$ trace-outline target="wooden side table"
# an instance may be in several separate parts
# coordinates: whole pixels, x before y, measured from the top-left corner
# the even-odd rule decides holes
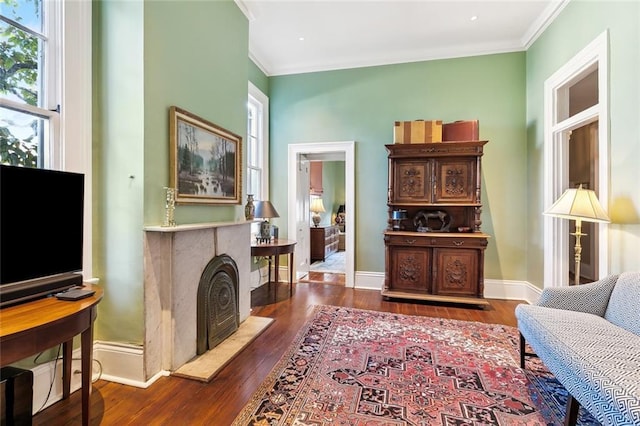
[[[62,343],[63,347],[63,400],[70,396],[71,366],[74,335],[81,335],[82,426],[89,425],[90,413],[89,401],[91,385],[91,375],[93,344],[93,325],[97,315],[97,306],[103,295],[103,291],[100,287],[87,285],[87,289],[95,290],[95,295],[76,301],[61,301],[52,296],[0,309],[0,368]]]
[[[294,248],[296,241],[281,239],[275,239],[268,243],[262,243],[252,242],[251,249],[251,256],[258,257],[268,257],[269,261],[269,277],[268,284],[271,285],[271,265],[272,257],[275,257],[275,275],[274,296],[274,300],[277,293],[277,287],[279,267],[279,256],[285,254],[289,254],[288,264],[289,278],[288,282],[289,286],[289,296],[292,297],[293,273]]]

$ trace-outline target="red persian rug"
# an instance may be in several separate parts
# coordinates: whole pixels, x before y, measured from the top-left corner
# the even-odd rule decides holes
[[[547,395],[549,382],[553,391],[559,385],[539,361],[533,362],[531,372],[519,369],[518,330],[507,326],[396,314],[330,306],[317,306],[314,317],[302,328],[291,346],[236,419],[233,425],[524,425],[554,425],[563,423],[564,407],[562,399]]]

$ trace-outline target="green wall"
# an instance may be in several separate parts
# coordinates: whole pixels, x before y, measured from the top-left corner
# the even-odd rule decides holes
[[[144,4],[140,2],[108,1],[94,4],[94,130],[93,152],[94,206],[94,274],[100,281],[106,292],[100,305],[96,328],[96,339],[128,342],[140,342],[143,333],[142,244],[144,177],[144,69],[143,51],[144,39]]]
[[[259,89],[267,96],[269,96],[270,83],[269,79],[255,63],[249,58],[249,80]]]
[[[461,119],[480,119],[480,139],[488,139],[483,162],[483,231],[491,235],[486,255],[485,278],[520,279],[526,275],[526,255],[524,243],[526,235],[527,200],[524,188],[526,181],[525,81],[525,55],[521,52],[495,55],[273,77],[270,82],[271,128],[271,197],[276,205],[287,205],[286,192],[275,189],[287,187],[287,145],[297,143],[355,140],[356,144],[355,172],[357,216],[352,223],[356,225],[356,270],[384,272],[384,247],[382,234],[387,224],[387,154],[384,145],[394,142],[392,131],[394,120],[441,119],[446,122]],[[281,212],[280,223],[286,223],[286,212]]]
[[[322,218],[321,225],[333,225],[333,216],[336,212],[340,204],[345,204],[345,161],[322,161],[322,178],[323,192],[322,196],[323,202],[326,212],[320,214]]]
[[[543,287],[543,257],[544,253],[542,216],[543,206],[543,171],[544,81],[608,28],[610,40],[609,53],[610,121],[610,167],[609,212],[613,222],[609,227],[609,250],[610,272],[614,273],[638,269],[638,248],[640,244],[640,227],[638,219],[640,208],[640,191],[636,188],[640,178],[640,169],[637,164],[640,153],[640,86],[638,78],[640,74],[640,2],[600,1],[596,2],[572,1],[526,53],[527,99],[527,156],[528,170],[527,183],[530,215],[528,222],[528,265],[527,280],[538,286]]]
[[[248,21],[232,0],[202,2],[196,1],[147,1],[142,2],[101,1],[94,4],[94,59],[95,69],[94,126],[94,164],[97,200],[95,207],[95,271],[106,291],[97,321],[96,338],[102,340],[141,343],[144,335],[143,242],[145,225],[160,225],[164,217],[164,187],[169,185],[169,107],[175,105],[242,136],[246,140],[246,120],[247,82],[249,78],[248,47]],[[231,206],[177,206],[175,215],[177,223],[243,220],[243,208],[240,204]],[[243,148],[243,166],[246,155]]]
[[[345,204],[346,187],[345,174],[345,161],[325,161],[323,164],[323,187],[327,193],[327,187],[331,193],[331,198],[324,207],[333,214],[335,214],[340,204]]]

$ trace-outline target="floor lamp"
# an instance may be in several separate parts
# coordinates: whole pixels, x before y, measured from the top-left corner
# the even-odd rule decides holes
[[[607,223],[611,221],[601,206],[595,193],[593,190],[583,189],[581,184],[578,188],[571,188],[566,190],[561,196],[544,214],[555,217],[575,220],[575,232],[570,234],[576,236],[576,241],[574,249],[575,271],[574,284],[579,286],[580,274],[580,267],[582,247],[580,243],[581,237],[587,235],[582,232],[582,221],[593,222],[602,222]]]

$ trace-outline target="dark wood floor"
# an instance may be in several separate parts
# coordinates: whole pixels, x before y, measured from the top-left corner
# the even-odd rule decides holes
[[[519,301],[490,300],[490,306],[483,309],[465,306],[393,301],[384,301],[378,291],[349,289],[339,285],[314,282],[302,283],[294,284],[294,297],[288,298],[288,284],[282,283],[278,286],[275,304],[273,293],[264,286],[256,290],[252,296],[253,315],[275,318],[274,323],[233,360],[208,384],[176,377],[163,377],[147,389],[141,389],[100,380],[94,384],[91,399],[91,420],[93,425],[229,425],[247,402],[255,390],[274,366],[312,312],[312,306],[320,304],[335,305],[416,315],[503,324],[516,326],[514,310]],[[68,400],[60,401],[34,417],[34,425],[80,425],[80,392],[75,392]]]
[[[312,283],[312,282],[329,284],[340,285],[345,286],[345,274],[339,273],[315,272],[311,271],[298,282],[305,283]]]

